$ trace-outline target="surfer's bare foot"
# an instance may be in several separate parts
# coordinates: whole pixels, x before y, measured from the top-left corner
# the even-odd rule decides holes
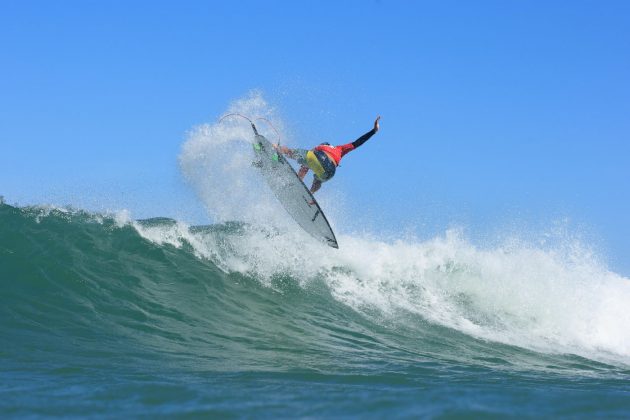
[[[376,132],[380,129],[379,125],[379,121],[381,117],[379,116],[378,115],[374,123],[374,131]]]

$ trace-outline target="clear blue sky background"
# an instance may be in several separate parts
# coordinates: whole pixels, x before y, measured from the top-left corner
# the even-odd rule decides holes
[[[348,210],[362,213],[361,219],[395,232],[414,225],[427,235],[455,224],[471,231],[473,236],[514,228],[541,232],[559,225],[571,235],[584,235],[615,271],[630,274],[630,164],[630,1],[400,1],[262,2],[3,1],[0,8],[0,192],[10,204],[70,204],[87,208],[130,209],[134,217],[173,216],[203,221],[201,206],[181,179],[176,160],[187,130],[197,124],[214,121],[233,100],[256,88],[278,109],[304,147],[322,139],[340,143],[352,140],[369,128],[375,115],[382,114],[382,131],[359,152],[346,159],[334,182],[347,196]]]

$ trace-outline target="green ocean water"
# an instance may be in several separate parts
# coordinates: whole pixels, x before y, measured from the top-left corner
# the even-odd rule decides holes
[[[0,389],[1,417],[62,416],[376,417],[466,417],[473,416],[522,417],[628,417],[630,413],[630,335],[626,310],[630,292],[628,280],[592,263],[554,252],[524,247],[479,250],[454,234],[423,242],[386,243],[343,235],[339,252],[308,241],[298,243],[288,232],[239,223],[192,227],[170,219],[130,220],[122,215],[100,215],[77,210],[39,207],[20,208],[2,204],[0,208]]]

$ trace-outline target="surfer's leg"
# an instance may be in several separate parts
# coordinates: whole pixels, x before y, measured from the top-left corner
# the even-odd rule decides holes
[[[322,182],[316,177],[314,177],[311,189],[310,190],[312,194],[319,190],[322,184]]]
[[[309,169],[307,166],[301,166],[299,170],[298,175],[301,181],[302,180],[303,180],[307,173]]]

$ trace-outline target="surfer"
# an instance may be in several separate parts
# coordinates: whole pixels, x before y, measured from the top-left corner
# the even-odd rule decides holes
[[[333,146],[328,143],[322,143],[311,150],[299,149],[293,149],[283,146],[273,146],[280,152],[290,158],[296,160],[301,166],[298,175],[302,181],[309,170],[313,170],[314,174],[313,182],[310,191],[314,193],[319,190],[323,182],[330,180],[335,174],[336,169],[342,159],[346,154],[362,145],[376,133],[379,129],[379,124],[380,116],[378,116],[374,122],[374,128],[354,141],[343,145]]]

